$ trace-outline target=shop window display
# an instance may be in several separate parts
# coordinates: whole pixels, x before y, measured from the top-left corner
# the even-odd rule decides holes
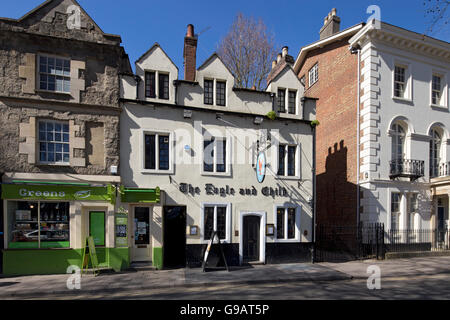
[[[70,226],[69,203],[65,202],[36,202],[14,201],[8,201],[8,215],[9,237],[9,248],[59,248],[70,247],[69,226]]]

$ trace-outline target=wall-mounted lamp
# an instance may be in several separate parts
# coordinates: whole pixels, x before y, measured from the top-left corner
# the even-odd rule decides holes
[[[263,117],[259,116],[258,116],[254,118],[254,124],[259,125],[263,123],[264,119]]]

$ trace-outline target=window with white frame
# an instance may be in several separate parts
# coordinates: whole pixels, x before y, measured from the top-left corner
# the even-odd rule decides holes
[[[294,177],[298,175],[297,157],[297,152],[298,146],[285,144],[280,144],[278,149],[278,173],[277,171],[278,176]]]
[[[415,228],[415,216],[418,212],[418,194],[416,193],[411,193],[409,199],[409,205],[408,224],[408,229],[410,230],[414,230]]]
[[[406,135],[405,130],[402,125],[398,123],[394,123],[392,127],[392,160],[400,161],[404,159],[405,155],[405,143]]]
[[[318,71],[318,63],[316,63],[309,71],[309,87],[310,87],[315,83],[317,82],[319,78]]]
[[[296,104],[297,92],[293,90],[289,90],[288,93],[288,113],[291,114],[296,114]]]
[[[399,98],[407,98],[407,80],[408,82],[407,75],[407,67],[403,65],[395,65],[394,72],[394,97]]]
[[[439,176],[439,167],[441,159],[440,155],[441,151],[441,144],[442,142],[441,135],[437,129],[433,128],[431,131],[430,148],[429,152],[430,164],[430,177],[435,177]]]
[[[277,240],[294,240],[298,238],[298,232],[299,216],[297,213],[297,207],[286,207],[280,206],[276,208],[276,236]]]
[[[204,138],[203,161],[203,171],[207,173],[227,173],[227,148],[228,140],[224,137],[216,138],[215,136],[210,138]]]
[[[207,241],[211,239],[213,233],[215,230],[218,234],[220,240],[229,241],[230,221],[230,208],[229,204],[203,204],[202,216],[203,230],[203,241]]]
[[[170,144],[171,138],[169,133],[144,133],[144,169],[149,170],[163,171],[167,171],[171,170],[171,148]]]
[[[432,79],[432,90],[431,95],[432,105],[440,106],[444,104],[443,101],[443,78],[442,76],[437,74],[433,74]]]
[[[48,120],[40,120],[38,125],[39,129],[39,159],[41,163],[56,164],[68,164],[70,161],[69,132],[69,126],[68,122],[64,122]]]
[[[401,194],[399,193],[395,192],[391,194],[391,230],[398,230],[399,228],[400,208],[401,208],[400,203],[401,205]]]
[[[70,60],[48,56],[39,55],[39,89],[41,90],[57,92],[70,93]]]

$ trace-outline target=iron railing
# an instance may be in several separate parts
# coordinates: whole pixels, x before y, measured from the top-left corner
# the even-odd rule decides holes
[[[424,176],[425,161],[421,160],[399,159],[390,161],[390,177],[391,179],[399,177],[407,177],[415,180],[416,179]]]
[[[431,165],[430,168],[430,176],[431,178],[444,177],[450,176],[450,162],[445,162],[447,163],[442,163],[438,165]]]
[[[448,250],[450,249],[449,232],[447,229],[407,229],[403,230],[386,230],[384,241],[386,252],[401,252],[424,251],[433,251]]]

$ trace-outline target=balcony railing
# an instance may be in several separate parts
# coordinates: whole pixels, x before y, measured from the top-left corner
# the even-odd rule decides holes
[[[390,161],[390,178],[393,179],[399,177],[404,177],[412,179],[410,180],[415,180],[419,178],[424,176],[424,166],[425,162],[421,160],[398,159]]]
[[[446,177],[450,176],[450,162],[445,162],[447,163],[442,163],[437,166],[435,165],[431,165],[430,170],[430,177],[433,178],[442,177]]]

